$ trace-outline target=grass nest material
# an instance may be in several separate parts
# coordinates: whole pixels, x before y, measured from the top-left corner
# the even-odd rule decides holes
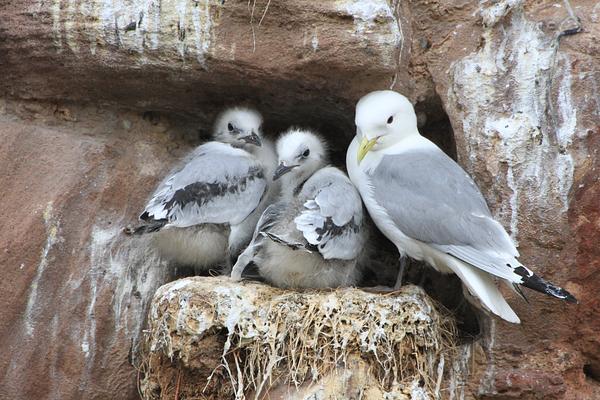
[[[439,393],[442,379],[444,358],[453,348],[454,326],[452,320],[439,310],[421,289],[415,286],[407,286],[392,294],[378,294],[352,288],[324,291],[287,291],[256,283],[235,283],[226,278],[208,278],[194,277],[172,282],[158,289],[151,306],[140,389],[145,399],[174,398],[258,398],[279,385],[299,388],[319,381],[328,375],[351,368],[357,358],[366,366],[373,381],[383,392],[419,390],[424,393]]]

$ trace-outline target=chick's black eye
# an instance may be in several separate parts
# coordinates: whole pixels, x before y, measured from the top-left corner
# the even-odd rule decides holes
[[[227,127],[230,133],[231,132],[235,129],[234,128],[233,125],[230,123],[228,123]]]
[[[308,150],[307,148],[302,154],[302,156],[306,158],[307,157],[309,156],[310,152],[309,148]]]
[[[390,116],[387,120],[387,124],[391,124],[393,121],[393,116]]]

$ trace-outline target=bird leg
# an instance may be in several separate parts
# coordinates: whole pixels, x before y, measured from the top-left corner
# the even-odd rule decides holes
[[[234,266],[241,255],[241,249],[247,247],[248,243],[241,245],[237,244],[234,246],[230,244],[228,247],[226,252],[225,263],[220,272],[220,275],[230,276]],[[230,234],[230,243],[233,242]]]
[[[424,288],[424,286],[427,276],[427,267],[421,264],[420,269],[419,281],[418,286],[421,286],[419,287]]]
[[[401,255],[399,260],[400,264],[396,282],[393,288],[394,292],[400,289],[402,285],[403,276],[406,268],[407,260],[407,256],[405,255]]]
[[[230,275],[236,260],[236,257],[232,255],[232,254],[230,250],[228,250],[225,259],[225,265],[222,267],[221,274],[225,276],[229,276]]]
[[[242,275],[247,266],[253,261],[254,255],[254,247],[252,244],[242,252],[237,259],[236,263],[229,269],[230,272],[223,275],[230,275],[234,281],[239,281],[242,279]]]

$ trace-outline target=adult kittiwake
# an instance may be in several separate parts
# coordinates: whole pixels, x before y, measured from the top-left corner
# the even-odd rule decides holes
[[[485,200],[475,183],[462,168],[430,141],[418,133],[416,116],[412,104],[403,96],[393,91],[376,91],[363,97],[357,104],[355,119],[357,134],[348,148],[346,160],[350,178],[357,187],[375,224],[397,247],[403,264],[406,256],[425,261],[441,272],[457,274],[468,292],[466,297],[472,301],[471,295],[486,309],[510,322],[519,323],[519,318],[505,300],[495,284],[496,277],[509,284],[520,293],[519,285],[571,302],[577,301],[569,292],[542,279],[517,260],[519,253],[505,229],[492,217]]]
[[[216,120],[212,141],[201,145],[194,150],[181,167],[165,179],[157,188],[140,217],[144,224],[130,231],[137,234],[155,232],[154,243],[162,256],[178,265],[193,267],[198,273],[212,267],[226,265],[231,266],[236,257],[249,243],[260,215],[278,192],[277,184],[273,184],[272,176],[276,166],[276,157],[273,144],[263,136],[261,130],[262,118],[258,112],[244,108],[233,108],[225,111]]]
[[[277,144],[279,163],[274,178],[282,180],[280,201],[269,206],[262,214],[250,245],[240,256],[232,271],[232,278],[240,280],[243,270],[253,262],[264,279],[278,287],[317,288],[349,286],[357,283],[360,276],[357,266],[357,260],[363,248],[365,237],[363,230],[363,209],[359,194],[346,175],[335,167],[325,167],[327,162],[326,149],[322,140],[311,131],[292,129],[282,135]]]

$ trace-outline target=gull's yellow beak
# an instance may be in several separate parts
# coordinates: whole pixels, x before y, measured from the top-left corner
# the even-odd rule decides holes
[[[358,161],[358,165],[366,155],[376,143],[377,142],[377,138],[376,138],[369,140],[365,138],[363,138],[360,143],[357,155]]]

